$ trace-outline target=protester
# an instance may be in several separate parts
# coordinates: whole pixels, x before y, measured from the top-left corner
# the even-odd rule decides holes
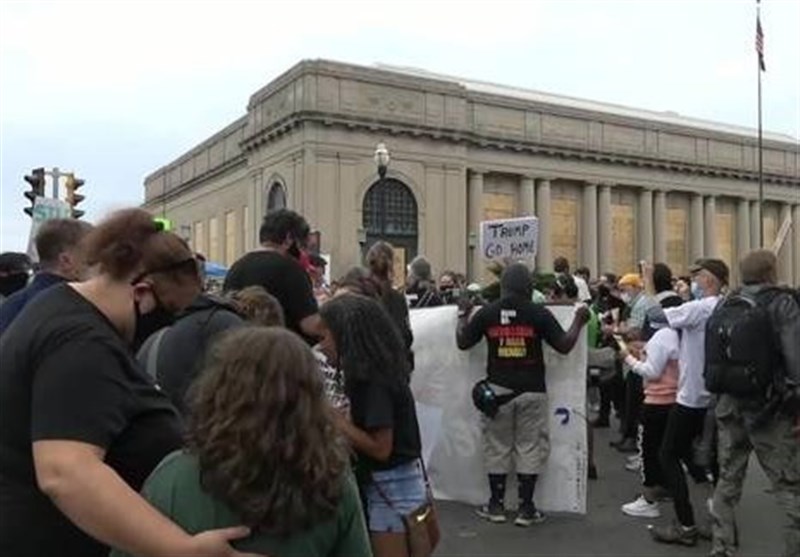
[[[11,252],[5,252],[0,255],[0,304],[4,303],[5,299],[18,291],[23,289],[27,285],[32,269],[32,264],[29,256],[23,253]]]
[[[227,556],[235,554],[226,541],[248,534],[244,528],[187,534],[144,501],[137,492],[160,460],[181,445],[181,424],[175,409],[130,356],[130,346],[147,316],[156,313],[176,314],[194,299],[200,288],[195,260],[183,239],[161,229],[148,213],[137,208],[116,212],[94,229],[86,239],[87,263],[96,267],[96,274],[86,282],[55,285],[22,311],[12,327],[0,338],[0,483],[0,544],[4,554],[18,557],[52,555],[105,556],[112,545],[133,554],[150,556],[201,555]]]
[[[260,286],[252,286],[229,294],[230,299],[233,301],[239,314],[250,324],[266,327],[285,327],[285,319],[283,310],[277,299]]]
[[[438,287],[441,298],[444,305],[453,305],[457,303],[458,295],[460,288],[456,274],[452,271],[445,271],[440,275]]]
[[[740,276],[744,286],[720,306],[709,321],[706,346],[706,381],[719,395],[716,411],[719,441],[720,478],[715,490],[711,511],[714,519],[712,557],[730,557],[735,554],[737,542],[734,511],[740,500],[750,455],[754,451],[771,484],[779,504],[786,514],[784,529],[784,556],[800,555],[800,443],[792,435],[792,429],[800,425],[800,308],[795,294],[787,289],[777,288],[777,258],[771,250],[750,251],[740,262]],[[759,381],[754,385],[748,370],[755,370]],[[725,338],[713,338],[720,329]]]
[[[519,507],[515,524],[524,527],[543,521],[544,516],[535,506],[533,499],[537,478],[544,468],[549,453],[548,410],[542,343],[543,339],[558,352],[565,354],[573,348],[589,315],[587,307],[579,307],[571,327],[566,334],[554,317],[544,306],[531,302],[533,283],[531,274],[525,265],[517,263],[507,267],[501,276],[501,299],[480,309],[470,318],[472,307],[467,300],[459,308],[457,342],[459,349],[468,350],[485,337],[488,345],[487,362],[487,379],[477,385],[472,394],[480,411],[484,414],[484,456],[491,495],[489,502],[477,510],[478,515],[496,524],[506,520],[504,501],[507,474],[511,472],[513,458],[519,482]],[[494,401],[495,404],[485,404],[481,401]],[[498,406],[500,396],[504,403]]]
[[[203,368],[205,356],[211,345],[220,334],[230,329],[242,326],[244,322],[238,311],[238,306],[227,300],[205,293],[200,293],[185,310],[178,315],[175,323],[156,332],[147,339],[137,353],[137,360],[151,378],[155,379],[161,388],[182,416],[187,414],[186,394],[190,386]]]
[[[306,557],[366,557],[371,555],[356,484],[349,469],[347,448],[336,430],[333,412],[324,399],[322,384],[311,351],[300,337],[286,330],[251,327],[231,332],[212,348],[208,364],[190,393],[190,415],[187,448],[165,458],[144,486],[143,493],[147,500],[166,516],[188,530],[204,530],[246,524],[254,534],[237,544],[241,549],[271,555]]]
[[[637,499],[622,506],[622,512],[630,516],[650,518],[661,517],[658,501],[668,493],[665,488],[666,484],[659,457],[661,447],[668,418],[676,399],[679,372],[680,337],[676,331],[667,327],[661,327],[648,339],[644,339],[647,343],[636,340],[641,333],[633,328],[626,335],[626,346],[621,347],[620,356],[633,372],[645,379],[644,392],[644,402],[642,407],[639,440],[641,455],[643,482],[643,491]]]
[[[599,348],[615,346],[613,339],[613,332],[617,325],[621,311],[626,307],[624,302],[619,298],[617,288],[618,278],[612,273],[604,273],[599,277],[597,285],[597,295],[591,308],[597,315],[602,327],[598,344]],[[621,362],[615,360],[614,368],[605,370],[599,377],[600,407],[598,415],[592,423],[593,428],[609,428],[612,406],[618,418],[624,417],[625,394],[625,384],[623,380]]]
[[[366,260],[369,270],[369,277],[378,287],[381,301],[401,334],[406,348],[409,364],[412,371],[414,367],[414,355],[411,349],[414,337],[411,329],[408,306],[405,296],[394,289],[392,284],[394,277],[394,253],[392,247],[386,242],[377,242],[367,251]]]
[[[337,415],[339,426],[358,456],[358,476],[366,509],[373,550],[377,557],[409,555],[403,516],[415,511],[428,500],[421,457],[421,441],[414,400],[409,385],[409,371],[403,341],[389,316],[377,301],[353,294],[345,294],[332,299],[321,308],[323,338],[320,348],[344,374],[352,422],[342,414]]]
[[[673,499],[677,520],[676,524],[663,527],[651,527],[651,535],[658,542],[692,546],[697,544],[699,534],[682,465],[684,464],[697,483],[706,483],[706,471],[694,464],[693,453],[693,442],[702,435],[706,412],[712,398],[704,385],[705,345],[706,323],[720,299],[720,293],[728,281],[729,273],[727,265],[719,259],[699,259],[690,270],[694,276],[692,289],[699,299],[664,310],[668,326],[681,332],[679,360],[679,379],[676,403],[669,415],[660,454],[660,459],[664,476]]]
[[[325,275],[328,264],[327,260],[319,254],[312,253],[308,256],[310,265],[310,269],[309,273],[311,277],[314,291],[314,295],[319,305],[327,300],[331,295],[331,291],[325,280]]]
[[[310,232],[309,225],[301,215],[286,209],[280,209],[268,213],[264,218],[259,235],[262,248],[242,256],[232,267],[227,274],[224,286],[224,292],[241,290],[249,286],[260,286],[278,299],[284,311],[287,327],[303,336],[310,342],[319,335],[319,319],[317,302],[314,295],[311,279],[299,260]]]
[[[571,275],[575,282],[578,289],[578,297],[579,301],[588,303],[591,302],[592,298],[587,282],[582,276],[576,273],[577,274]],[[568,260],[564,257],[559,257],[554,260],[553,267],[555,273],[557,274],[570,275],[570,265]]]
[[[415,309],[419,308],[436,307],[444,304],[436,288],[432,275],[431,265],[424,257],[418,256],[411,263],[409,267],[408,283],[406,290],[406,295],[409,301],[410,307]]]
[[[39,260],[39,270],[29,285],[9,296],[0,308],[0,335],[7,329],[24,307],[42,292],[57,284],[68,281],[79,281],[86,278],[87,269],[81,244],[86,235],[93,227],[89,224],[76,219],[53,219],[43,223],[37,233],[34,241]]]

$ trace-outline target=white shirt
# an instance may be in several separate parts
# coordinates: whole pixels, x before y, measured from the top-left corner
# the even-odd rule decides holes
[[[676,400],[679,405],[691,408],[708,408],[712,397],[705,387],[703,372],[705,363],[705,325],[720,299],[720,296],[711,296],[694,301],[688,302],[676,307],[663,309],[670,327],[683,331],[680,346],[678,395]]]
[[[587,283],[582,277],[577,275],[573,275],[573,278],[578,289],[578,300],[582,302],[590,302],[592,299],[591,293]]]
[[[626,357],[625,362],[631,369],[632,371],[648,380],[654,380],[659,378],[665,369],[669,360],[678,360],[680,356],[680,344],[678,332],[666,327],[658,330],[648,342],[645,347],[646,357],[646,361],[641,361],[630,355]]]

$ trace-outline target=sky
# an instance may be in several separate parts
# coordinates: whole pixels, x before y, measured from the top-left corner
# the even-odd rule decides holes
[[[0,250],[25,250],[30,227],[23,176],[36,167],[58,167],[84,178],[86,220],[96,221],[113,209],[143,203],[143,178],[244,114],[250,95],[302,59],[322,58],[367,65],[379,63],[419,67],[430,71],[479,80],[753,127],[756,123],[755,0],[540,1],[484,0],[235,1],[113,0],[43,2],[2,0],[0,4]],[[763,76],[764,128],[800,138],[800,0],[762,0],[767,72]]]

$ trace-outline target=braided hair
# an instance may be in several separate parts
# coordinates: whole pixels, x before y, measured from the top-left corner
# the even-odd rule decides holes
[[[376,382],[391,388],[398,388],[409,382],[410,372],[403,341],[391,318],[380,303],[364,296],[353,294],[346,294],[327,301],[320,309],[320,317],[331,333],[336,346],[339,368],[344,371],[347,388],[355,382],[363,381]]]

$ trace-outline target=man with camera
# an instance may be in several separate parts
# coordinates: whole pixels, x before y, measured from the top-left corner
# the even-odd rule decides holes
[[[477,407],[484,415],[484,456],[491,495],[489,503],[476,510],[478,515],[494,523],[506,522],[504,500],[507,474],[511,471],[513,458],[519,482],[519,510],[514,524],[524,527],[543,521],[545,516],[536,509],[533,498],[537,478],[545,466],[549,455],[548,410],[542,340],[562,354],[570,352],[579,338],[580,331],[589,318],[589,310],[584,306],[578,307],[572,327],[565,333],[553,315],[542,305],[531,302],[533,283],[531,273],[525,265],[517,263],[506,268],[501,277],[501,298],[472,314],[472,303],[466,296],[460,300],[457,339],[458,348],[466,351],[485,337],[487,342],[487,379],[478,383],[473,390],[473,399]]]

